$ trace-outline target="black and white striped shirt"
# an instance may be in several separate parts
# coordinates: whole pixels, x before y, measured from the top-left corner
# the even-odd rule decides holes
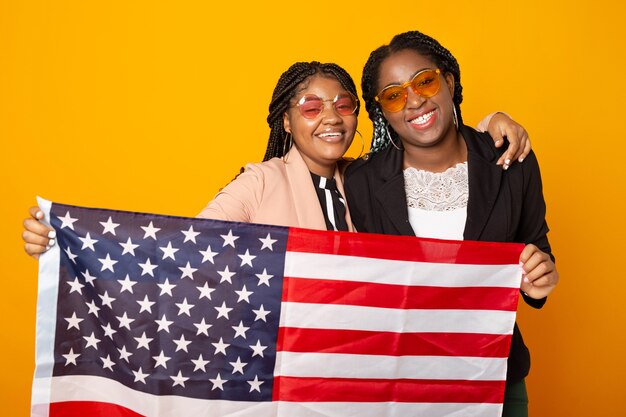
[[[326,222],[327,230],[342,231],[348,231],[346,219],[346,205],[345,200],[338,189],[334,178],[330,179],[311,173],[311,175],[322,210]]]

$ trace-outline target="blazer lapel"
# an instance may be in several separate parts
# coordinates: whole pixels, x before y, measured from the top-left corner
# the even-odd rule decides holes
[[[323,212],[312,181],[310,173],[307,166],[297,148],[293,147],[288,153],[286,159],[285,168],[291,191],[293,198],[293,206],[296,212],[299,227],[321,230],[326,230],[326,225]]]
[[[384,182],[380,188],[376,191],[375,197],[386,216],[397,230],[398,234],[405,235],[414,236],[415,233],[409,223],[404,178],[402,169],[403,157],[403,152],[389,147],[381,157],[377,161],[376,171],[380,172]]]
[[[468,170],[469,196],[467,210],[467,218],[464,233],[464,239],[469,240],[479,240],[482,232],[490,216],[498,194],[503,173],[502,168],[495,164],[495,151],[491,160],[484,157],[478,148],[481,146],[481,139],[473,134],[474,133],[463,128],[462,132],[467,144],[468,150]]]

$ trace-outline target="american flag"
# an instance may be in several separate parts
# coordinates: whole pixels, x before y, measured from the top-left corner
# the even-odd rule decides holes
[[[39,201],[59,241],[40,260],[36,363],[32,407],[32,416],[188,416],[287,417],[497,416],[501,414],[507,362],[522,272],[517,262],[523,245],[479,242],[463,242],[311,230],[86,208]]]

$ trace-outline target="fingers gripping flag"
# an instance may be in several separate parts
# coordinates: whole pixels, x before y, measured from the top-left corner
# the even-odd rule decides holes
[[[40,258],[36,367],[33,389],[32,416],[176,416],[327,417],[446,416],[499,416],[501,412],[507,364],[521,277],[518,259],[523,245],[450,241],[321,231],[85,208],[40,201],[47,219],[57,232],[58,243]]]

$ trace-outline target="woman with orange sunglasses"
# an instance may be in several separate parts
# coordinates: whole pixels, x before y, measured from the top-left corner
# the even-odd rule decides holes
[[[416,31],[396,35],[390,43],[373,51],[364,67],[362,86],[365,106],[375,126],[370,155],[348,166],[345,176],[345,185],[353,222],[358,231],[446,239],[526,243],[520,258],[524,273],[521,289],[523,298],[529,305],[540,309],[559,280],[547,236],[548,229],[545,219],[545,206],[538,164],[534,153],[530,152],[523,164],[516,164],[507,170],[495,169],[495,162],[501,158],[502,151],[496,148],[490,136],[463,125],[461,112],[462,88],[458,63],[452,54],[431,37]],[[528,416],[525,380],[530,368],[529,353],[516,324],[514,331],[508,364],[503,416]]]

